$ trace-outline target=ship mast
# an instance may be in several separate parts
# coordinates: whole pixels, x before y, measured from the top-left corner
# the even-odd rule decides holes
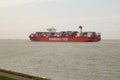
[[[54,28],[48,28],[47,31],[52,32],[56,32],[56,29]]]

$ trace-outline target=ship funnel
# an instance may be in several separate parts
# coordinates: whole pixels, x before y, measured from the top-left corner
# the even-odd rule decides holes
[[[80,32],[81,34],[82,32],[82,26],[79,26]]]

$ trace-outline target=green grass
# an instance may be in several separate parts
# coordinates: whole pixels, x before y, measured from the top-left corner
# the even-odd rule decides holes
[[[0,76],[0,80],[17,80],[15,79],[3,76]]]

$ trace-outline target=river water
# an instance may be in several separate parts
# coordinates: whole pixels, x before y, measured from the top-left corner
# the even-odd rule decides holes
[[[83,42],[32,42],[28,40],[0,40],[0,68],[15,71],[20,72],[37,76],[49,78],[52,80],[120,80],[120,40],[105,40],[98,42],[87,42],[89,43]]]

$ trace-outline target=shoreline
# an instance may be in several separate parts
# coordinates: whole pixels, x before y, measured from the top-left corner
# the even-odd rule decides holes
[[[16,79],[17,80],[51,80],[49,79],[40,77],[27,74],[16,72],[9,70],[1,69],[0,67],[0,75],[3,76]]]

